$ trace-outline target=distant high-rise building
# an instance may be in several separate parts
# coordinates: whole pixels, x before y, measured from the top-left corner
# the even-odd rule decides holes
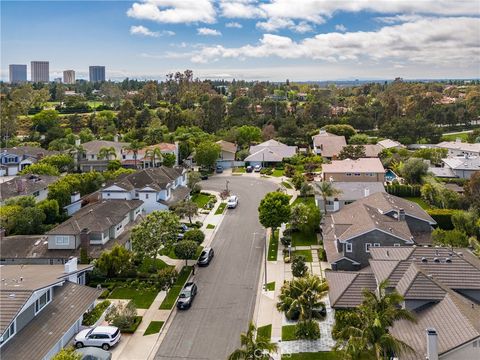
[[[64,71],[63,72],[63,82],[66,84],[75,84],[75,71],[73,70],[66,70]]]
[[[44,83],[49,82],[49,62],[47,61],[32,61],[31,64],[31,81],[37,83],[35,82],[40,82]]]
[[[90,82],[101,82],[105,81],[105,66],[90,66],[89,69],[89,78]]]
[[[14,84],[18,83],[22,83],[27,81],[27,65],[16,64],[13,64],[9,65],[9,77],[10,83]]]

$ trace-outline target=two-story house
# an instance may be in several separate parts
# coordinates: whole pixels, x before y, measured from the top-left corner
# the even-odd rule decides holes
[[[0,153],[0,176],[14,176],[27,167],[39,161],[42,157],[59,154],[59,152],[47,150],[40,147],[24,146],[18,146],[20,147],[4,148]]]
[[[129,143],[117,141],[119,140],[116,136],[114,141],[98,140],[94,140],[81,144],[83,151],[79,152],[79,159],[78,163],[80,170],[85,172],[92,171],[103,171],[107,169],[109,161],[114,160],[121,160],[124,149],[128,147]],[[105,157],[101,156],[102,148],[109,149],[113,148],[112,153]]]
[[[187,198],[190,194],[190,190],[187,186],[187,171],[182,167],[176,167],[172,168],[161,166],[162,167],[144,169],[128,175],[121,176],[115,181],[100,190],[102,199],[122,199],[129,200],[138,199],[144,201],[144,209],[147,214],[155,210],[168,210],[169,207]]]
[[[77,258],[73,258],[64,265],[4,265],[0,266],[2,280],[0,284],[0,297],[1,301],[0,312],[0,358],[4,360],[25,359],[36,359],[49,360],[59,351],[68,344],[75,334],[80,331],[84,312],[92,308],[101,291],[84,285],[86,272],[92,270],[93,265],[77,265]]]
[[[0,204],[2,204],[9,199],[20,196],[33,196],[37,202],[41,201],[46,199],[48,194],[48,186],[58,180],[59,177],[46,175],[35,175],[26,175],[15,177],[15,178],[0,184]]]
[[[120,159],[123,167],[130,168],[142,169],[154,167],[159,167],[162,162],[158,155],[153,152],[157,149],[163,154],[173,154],[175,157],[175,165],[178,165],[178,144],[174,143],[160,143],[158,144],[150,145],[145,147],[141,149],[135,154],[133,151],[124,149],[122,151]]]
[[[355,160],[350,159],[340,160],[334,160],[329,164],[322,165],[322,178],[324,181],[347,182],[385,182],[385,170],[379,158],[360,158]]]
[[[325,275],[329,286],[329,298],[331,306],[336,310],[343,309],[354,309],[360,305],[363,299],[362,291],[366,289],[377,293],[380,282],[387,281],[387,291],[396,290],[404,299],[401,306],[413,313],[415,321],[397,320],[390,329],[390,333],[397,339],[407,344],[412,349],[393,356],[400,360],[422,360],[426,359],[455,360],[459,359],[472,360],[480,358],[480,260],[470,253],[468,249],[459,249],[432,247],[373,247],[371,251],[370,267],[360,272],[326,271]]]
[[[46,233],[48,244],[48,249],[69,250],[73,250],[77,249],[81,246],[87,249],[91,246],[103,246],[108,242],[119,238],[136,219],[142,214],[143,206],[143,201],[139,200],[105,200],[90,204],[82,208],[78,211],[70,218]]]
[[[230,168],[234,166],[235,162],[235,158],[237,149],[237,144],[233,143],[227,141],[221,140],[216,142],[220,147],[221,150],[219,158],[217,161],[217,165],[220,165],[225,168]]]
[[[437,223],[416,203],[382,192],[378,192],[345,206],[339,211],[327,216],[322,227],[324,240],[324,245],[328,260],[333,270],[357,270],[366,266],[370,257],[370,248],[384,246],[400,246],[427,245],[431,244],[431,236],[432,226]]]

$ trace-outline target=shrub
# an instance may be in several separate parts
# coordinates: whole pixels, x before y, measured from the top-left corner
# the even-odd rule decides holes
[[[291,245],[292,239],[291,235],[285,235],[287,236],[283,236],[280,240],[282,244],[285,247],[289,247],[287,246]]]
[[[265,175],[271,175],[273,174],[273,170],[270,168],[263,168],[260,170],[260,174]]]
[[[308,269],[308,268],[305,263],[305,257],[301,255],[297,256],[294,256],[291,267],[292,273],[293,276],[298,277],[302,277],[307,273]]]
[[[395,196],[402,197],[420,197],[421,195],[421,186],[419,185],[410,185],[395,184],[391,185],[387,185],[386,188],[387,193],[388,193]]]
[[[120,329],[122,333],[130,333],[128,334],[134,333],[140,324],[143,318],[141,317],[143,316],[135,316],[135,317],[132,324],[129,327],[123,328]]]
[[[296,338],[300,339],[315,340],[320,338],[320,330],[319,325],[316,321],[312,320],[307,320],[309,321],[302,321],[298,322],[295,328],[295,334]]]
[[[318,248],[319,260],[324,262],[327,261],[326,252],[324,248],[320,248],[319,250]]]
[[[102,290],[104,291],[100,294],[99,299],[104,299],[108,298],[109,294],[110,294],[110,290],[106,289],[104,290]]]
[[[100,318],[103,313],[110,305],[111,304],[109,300],[104,300],[96,305],[92,310],[84,314],[82,325],[86,326],[90,326],[94,325],[99,318]]]
[[[108,313],[106,317],[106,321],[110,324],[119,328],[123,333],[127,329],[131,328],[134,324],[137,316],[137,311],[136,307],[132,301],[129,301],[126,305],[123,303],[119,303],[118,305],[114,305]]]
[[[432,210],[427,210],[427,212],[437,223],[438,228],[445,230],[452,230],[454,227],[452,221],[452,216],[456,210],[448,209],[430,209]]]
[[[205,235],[201,230],[197,229],[193,229],[185,232],[183,240],[188,241],[186,240],[194,241],[198,244],[200,244],[204,241],[205,237]]]
[[[175,282],[178,276],[178,272],[176,271],[174,267],[167,267],[158,271],[158,273],[156,276],[156,285],[158,289],[162,290],[166,290],[172,286]]]

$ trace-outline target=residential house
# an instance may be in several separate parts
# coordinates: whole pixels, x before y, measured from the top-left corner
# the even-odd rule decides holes
[[[272,139],[267,141],[260,144],[251,146],[249,150],[249,156],[243,160],[251,166],[261,165],[264,166],[270,165],[274,165],[282,162],[284,158],[289,158],[293,156],[297,153],[297,146],[289,146]]]
[[[345,206],[370,195],[379,192],[385,192],[384,184],[380,182],[335,182],[331,185],[340,192],[334,197],[327,197],[327,201],[326,208],[327,212],[335,212],[341,209]],[[324,200],[320,193],[316,193],[315,200],[318,207],[323,211],[325,210]]]
[[[320,130],[319,134],[312,136],[313,144],[313,149],[314,153],[323,157],[329,160],[336,159],[342,150],[347,144],[344,136],[340,136],[329,133],[324,130]]]
[[[59,154],[59,152],[47,150],[40,147],[24,146],[18,146],[20,147],[6,148],[2,149],[0,155],[0,176],[14,176],[27,167],[39,161],[42,157]]]
[[[0,285],[0,332],[1,336],[0,349],[0,356],[3,360],[26,359],[36,359],[49,360],[64,347],[68,345],[70,341],[80,330],[84,313],[88,310],[92,309],[95,301],[101,293],[101,290],[85,286],[85,272],[92,270],[93,265],[77,265],[77,259],[73,258],[64,265],[1,265],[0,270],[3,276]]]
[[[90,204],[82,208],[78,211],[70,218],[46,233],[48,244],[48,249],[75,250],[81,246],[88,250],[91,245],[103,245],[112,240],[119,238],[136,220],[141,215],[143,208],[143,201],[139,200],[104,200],[99,202]]]
[[[453,177],[465,179],[469,179],[475,172],[480,171],[480,156],[459,156],[457,157],[450,157],[442,159],[443,167],[437,168],[430,168],[429,170],[434,173],[438,177]]]
[[[161,165],[161,159],[156,157],[155,159],[150,155],[151,151],[157,148],[160,149],[161,154],[171,154],[175,155],[175,165],[178,165],[178,144],[166,143],[160,143],[153,145],[147,146],[142,149],[140,149],[136,155],[136,159],[133,151],[129,150],[123,150],[120,159],[123,167],[131,168],[135,168],[135,162],[137,169],[143,169],[153,167],[157,167]]]
[[[102,171],[106,170],[108,165],[109,161],[114,160],[121,160],[125,148],[129,146],[129,143],[123,142],[119,142],[117,137],[115,137],[115,141],[98,140],[94,140],[81,144],[84,151],[80,152],[79,161],[78,162],[80,170],[85,172],[92,171]],[[102,148],[113,148],[115,152],[115,155],[109,155],[108,159],[99,157],[99,154]]]
[[[34,196],[37,203],[38,202],[46,199],[48,194],[48,186],[60,178],[56,176],[40,175],[32,175],[26,175],[20,176],[0,184],[0,204],[2,204],[8,199],[20,196]]]
[[[394,148],[398,150],[401,149],[405,148],[405,146],[399,142],[394,140],[388,139],[384,139],[379,141],[376,143],[383,148],[381,149],[390,149]]]
[[[220,155],[218,160],[217,161],[217,165],[220,165],[225,168],[230,168],[234,166],[235,164],[235,157],[237,149],[237,144],[233,143],[227,141],[221,140],[216,142],[220,147],[221,149]]]
[[[378,291],[378,286],[383,280],[388,280],[387,291],[395,290],[404,297],[402,307],[411,311],[415,318],[415,322],[403,320],[396,321],[390,330],[391,334],[411,347],[413,351],[396,355],[399,360],[418,360],[429,359],[452,360],[472,360],[480,358],[480,260],[465,249],[459,249],[432,247],[380,247],[371,249],[370,267],[366,271],[358,272],[326,271],[326,278],[329,285],[329,300],[334,309],[354,309],[362,303],[362,290]]]
[[[357,270],[368,265],[371,248],[382,246],[400,246],[427,245],[431,244],[431,236],[432,226],[437,223],[416,203],[382,192],[377,192],[345,206],[339,211],[327,216],[322,227],[324,240],[324,245],[328,261],[331,265],[333,270]]]
[[[465,143],[460,141],[462,140],[458,139],[455,142],[449,141],[442,142],[436,145],[437,148],[448,149],[447,157],[468,156],[476,156],[476,157],[480,156],[480,143]]]
[[[322,165],[322,178],[324,181],[347,182],[385,182],[385,170],[381,162],[378,158],[360,158],[355,160],[350,159],[340,160],[333,160],[331,163]]]
[[[187,185],[187,177],[186,170],[182,167],[176,167],[172,168],[161,166],[162,167],[144,169],[132,174],[120,176],[117,180],[109,184],[100,190],[102,199],[120,199],[129,200],[138,199],[144,201],[144,209],[146,213],[150,213],[155,210],[168,210],[170,206],[174,205],[180,201],[189,197],[190,191]]]
[[[375,158],[379,157],[379,155],[384,149],[381,145],[377,144],[367,144],[363,145],[360,145],[364,147],[365,151],[365,157],[368,158]]]

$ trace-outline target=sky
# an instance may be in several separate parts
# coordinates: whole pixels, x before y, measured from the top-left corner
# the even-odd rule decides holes
[[[192,69],[195,77],[279,81],[305,81],[402,78],[409,79],[480,78],[480,1],[460,0],[381,0],[179,0],[94,1],[42,1],[2,0],[0,4],[1,26],[0,79],[8,80],[8,64],[27,64],[30,77],[30,60],[50,60],[50,78],[60,77],[63,70],[74,69],[78,78],[87,78],[89,65],[105,65],[107,79],[120,80],[126,77],[142,79],[164,79],[167,73]]]

